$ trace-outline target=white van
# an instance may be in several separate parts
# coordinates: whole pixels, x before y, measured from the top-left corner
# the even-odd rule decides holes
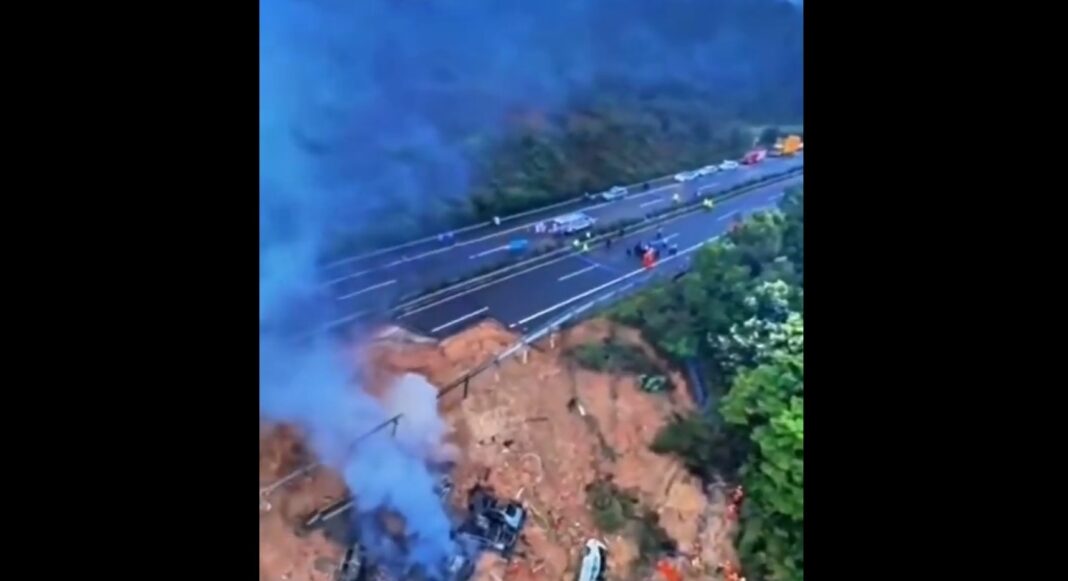
[[[555,234],[569,234],[583,230],[592,227],[596,220],[582,212],[577,212],[554,218],[548,221],[548,231]]]
[[[607,547],[602,543],[595,539],[590,539],[586,542],[578,580],[579,581],[598,581],[604,578],[605,563],[607,555]]]

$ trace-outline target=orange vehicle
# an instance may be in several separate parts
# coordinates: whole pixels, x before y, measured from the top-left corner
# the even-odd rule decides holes
[[[790,135],[783,141],[782,145],[781,154],[784,156],[790,156],[794,155],[801,150],[802,146],[801,138],[797,135]]]

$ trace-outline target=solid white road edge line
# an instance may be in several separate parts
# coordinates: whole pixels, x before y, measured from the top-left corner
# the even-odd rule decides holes
[[[500,283],[510,279],[559,262],[577,256],[573,253],[571,253],[541,264],[535,265],[531,267],[511,274],[496,280],[492,280],[475,287],[453,295],[450,295],[439,300],[419,307],[398,316],[397,319],[402,319],[466,295]],[[658,225],[660,226],[672,223],[676,221],[690,218],[694,218],[700,214],[694,213],[671,218]],[[626,236],[628,238],[640,233],[653,230],[657,225],[651,225],[631,233]]]
[[[449,245],[409,257],[404,257],[381,266],[372,268],[357,272],[324,284],[324,286],[373,272],[390,268],[408,262],[449,251],[455,248],[484,241],[496,237],[528,229],[533,227],[533,222],[492,233],[482,237]],[[652,190],[629,196],[623,200],[632,200],[651,195],[655,195],[663,191],[676,187],[678,184],[669,184]],[[615,202],[604,202],[578,211],[589,212],[612,204]],[[665,201],[661,199],[639,205],[641,207]]]
[[[492,280],[467,290],[445,297],[434,302],[414,309],[397,316],[397,319],[402,319],[452,300],[500,283],[513,278],[576,256],[574,253],[565,255],[547,262],[516,272],[496,280]],[[697,217],[698,213],[673,217],[659,225],[662,226],[680,220]],[[628,234],[627,237],[654,229],[657,225],[650,225],[644,228]]]
[[[567,305],[600,291],[613,285],[637,275],[647,270],[643,267],[619,277],[545,309],[509,325],[509,328],[513,328],[518,325],[522,325],[528,322]],[[719,238],[718,236],[698,243],[688,248],[681,251],[677,254],[666,258],[657,262],[657,266],[694,251],[702,246]]]

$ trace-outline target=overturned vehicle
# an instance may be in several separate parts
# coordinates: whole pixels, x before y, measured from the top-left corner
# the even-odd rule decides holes
[[[526,511],[520,503],[512,501],[501,501],[494,497],[489,489],[477,486],[470,493],[467,517],[457,530],[456,534],[471,540],[478,544],[480,548],[496,552],[507,558],[511,556],[517,544],[527,516]]]
[[[483,551],[493,551],[508,559],[514,552],[527,516],[521,503],[496,499],[489,489],[476,486],[469,493],[467,512],[451,532],[451,537],[456,543],[457,551],[448,556],[436,571],[427,571],[415,567],[399,576],[376,564],[358,537],[353,526],[355,501],[350,497],[334,502],[311,515],[304,521],[303,534],[320,529],[328,538],[349,545],[335,575],[338,581],[412,581],[421,580],[466,581],[473,576],[478,555]],[[435,489],[443,503],[452,491],[452,482],[444,477]],[[401,546],[406,544],[404,532],[388,533]]]

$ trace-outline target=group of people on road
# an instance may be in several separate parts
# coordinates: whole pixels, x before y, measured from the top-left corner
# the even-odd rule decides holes
[[[678,245],[673,243],[669,245],[664,239],[662,228],[658,228],[656,234],[656,239],[651,242],[640,241],[632,248],[626,250],[627,254],[641,258],[645,267],[650,267],[661,258],[662,253],[666,253],[673,256],[678,253]]]

